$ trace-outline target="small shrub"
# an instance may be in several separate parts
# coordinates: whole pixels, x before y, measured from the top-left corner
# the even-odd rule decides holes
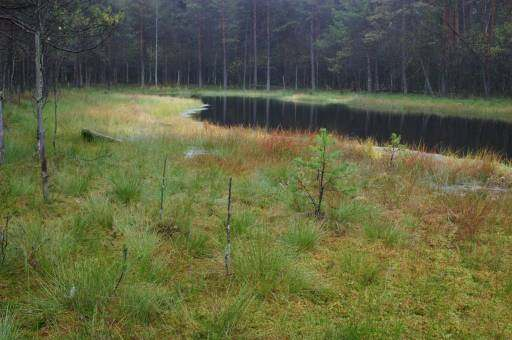
[[[464,196],[463,199],[453,202],[453,207],[449,212],[449,220],[457,227],[456,234],[460,240],[474,240],[477,235],[485,226],[488,219],[491,214],[495,204],[493,200],[488,198],[486,195],[478,194]]]
[[[296,172],[293,178],[293,185],[296,187],[294,191],[302,194],[309,203],[313,206],[315,217],[323,217],[323,205],[326,193],[330,190],[338,190],[340,181],[350,173],[352,169],[348,163],[340,161],[341,156],[339,151],[332,151],[333,141],[325,129],[321,129],[316,143],[311,150],[313,156],[308,160],[304,160],[300,158],[295,160],[296,166]],[[341,191],[346,192],[352,191],[352,188],[342,188]]]
[[[312,250],[315,248],[322,236],[322,232],[316,225],[304,223],[298,223],[300,224],[290,227],[285,235],[283,235],[283,241],[290,246],[300,252],[303,252]]]
[[[142,183],[140,179],[135,176],[118,173],[111,178],[111,182],[114,196],[122,203],[127,204],[140,198],[142,189]]]
[[[389,162],[390,166],[394,165],[394,162],[399,152],[403,147],[401,143],[401,137],[400,135],[396,133],[392,133],[390,139],[389,147],[391,148],[390,160]]]

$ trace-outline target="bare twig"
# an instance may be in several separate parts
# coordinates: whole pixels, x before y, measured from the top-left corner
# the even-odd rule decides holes
[[[226,275],[229,276],[230,274],[231,252],[231,215],[232,193],[232,178],[230,178],[229,181],[228,205],[228,211],[226,225],[226,239],[227,241],[224,261],[225,259],[225,265]]]
[[[310,193],[307,188],[301,180],[300,178],[297,178],[297,182],[302,190],[303,190],[310,202],[315,208],[316,210],[317,205],[316,201]]]
[[[10,219],[9,215],[8,217],[7,215],[4,227],[0,230],[0,264],[4,264],[6,256],[6,251],[8,244],[8,228],[10,220]]]
[[[164,194],[166,187],[166,180],[167,160],[167,155],[164,160],[164,163],[162,177],[161,185],[160,200],[160,219],[163,220],[164,210],[163,206],[164,202]]]
[[[127,263],[128,249],[125,245],[123,248],[123,263],[121,272],[119,277],[116,283],[113,293],[115,293],[117,290],[124,277],[127,270]]]

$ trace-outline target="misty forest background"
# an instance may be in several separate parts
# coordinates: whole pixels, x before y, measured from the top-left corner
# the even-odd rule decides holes
[[[54,83],[76,87],[102,85],[111,86],[119,84],[209,86],[270,89],[275,88],[300,89],[345,89],[357,91],[379,91],[449,95],[508,95],[512,93],[512,2],[505,0],[193,0],[108,0],[112,13],[119,13],[121,17],[117,25],[102,37],[100,46],[95,49],[75,48],[82,53],[67,53],[48,44],[45,58],[46,92]],[[1,84],[10,94],[32,89],[35,79],[32,36],[11,21],[0,19],[0,50]],[[67,46],[80,43],[73,35],[64,36]]]

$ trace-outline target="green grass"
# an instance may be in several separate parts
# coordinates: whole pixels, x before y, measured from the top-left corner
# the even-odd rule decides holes
[[[15,319],[8,308],[4,313],[0,314],[0,340],[12,340],[20,338],[18,326],[15,323]]]
[[[300,252],[310,251],[315,249],[319,242],[322,236],[322,232],[319,227],[313,224],[303,223],[299,222],[299,224],[294,225],[290,226],[289,230],[283,235],[283,241],[290,246],[296,250]]]
[[[388,160],[369,152],[369,143],[337,139],[335,147],[343,150],[344,159],[358,168],[347,180],[356,189],[351,196],[330,189],[325,195],[325,217],[318,219],[310,215],[311,207],[293,192],[293,159],[310,157],[311,136],[237,128],[224,129],[182,117],[181,112],[201,104],[197,99],[152,96],[171,89],[129,89],[109,91],[99,89],[65,90],[62,95],[57,149],[48,147],[52,201],[43,202],[34,141],[35,122],[31,115],[30,97],[6,105],[8,158],[6,165],[0,167],[0,231],[4,232],[5,216],[10,215],[5,261],[0,262],[0,338],[222,338],[339,338],[356,339],[379,338],[512,338],[512,313],[509,307],[512,297],[510,242],[512,235],[512,194],[450,194],[437,189],[447,183],[475,183],[512,189],[512,174],[483,156],[480,162],[451,158],[440,164],[402,154],[396,167],[388,167]],[[233,177],[231,276],[224,271],[225,225],[227,214],[228,178]],[[292,91],[271,94],[287,100],[342,100],[355,95],[328,93],[295,95]],[[85,127],[124,139],[122,143],[86,142],[79,133]],[[168,157],[167,185],[164,191],[163,220],[159,213],[163,158]],[[211,153],[190,159],[183,155],[191,148],[206,149]],[[50,141],[53,123],[50,104],[44,120]],[[375,95],[392,103],[401,106],[399,97]],[[420,96],[410,99],[425,106],[428,99]],[[496,107],[509,106],[505,101]]]
[[[434,114],[436,115],[494,119],[512,122],[512,100],[508,98],[486,98],[472,97],[468,98],[448,97],[435,97],[418,94],[366,93],[365,92],[357,93],[351,92],[319,90],[315,92],[302,90],[298,91],[288,90],[274,90],[269,92],[261,90],[243,90],[231,89],[226,91],[216,88],[205,88],[201,89],[195,88],[165,88],[148,90],[148,93],[163,93],[180,96],[241,96],[267,98],[300,103],[309,103],[321,105],[334,104],[343,104],[355,109],[372,110],[399,114],[414,113]]]

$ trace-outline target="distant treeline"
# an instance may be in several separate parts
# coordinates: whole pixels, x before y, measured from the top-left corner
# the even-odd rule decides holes
[[[506,0],[176,0],[88,0],[112,8],[109,13],[121,14],[119,23],[105,36],[97,49],[82,48],[81,53],[68,53],[44,40],[46,91],[55,83],[68,86],[114,85],[118,84],[216,86],[248,88],[346,89],[360,91],[410,92],[446,95],[453,94],[506,95],[512,93],[512,1]],[[35,81],[33,37],[13,22],[2,18],[2,5],[0,5],[0,86],[11,92],[33,89]],[[64,23],[68,20],[87,20],[87,14],[70,18],[61,18]],[[69,33],[64,37],[70,45],[76,37]]]

